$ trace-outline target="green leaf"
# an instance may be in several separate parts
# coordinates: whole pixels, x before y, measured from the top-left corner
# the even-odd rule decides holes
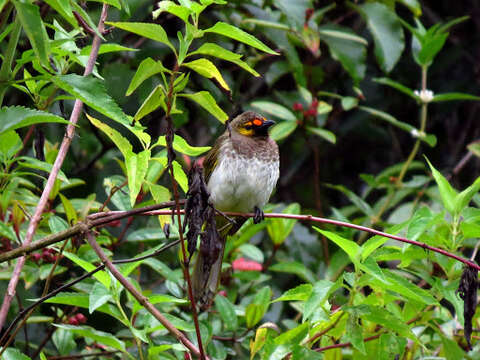
[[[463,349],[459,346],[457,342],[444,336],[441,336],[443,345],[443,353],[446,359],[449,360],[465,359],[465,353]]]
[[[127,175],[130,193],[130,203],[132,208],[136,202],[136,199],[140,191],[146,175],[148,169],[148,165],[151,155],[150,149],[147,149],[137,154],[132,152],[127,154],[125,158],[125,163],[127,171]]]
[[[149,95],[142,104],[134,116],[134,121],[138,121],[150,113],[154,111],[160,107],[166,112],[165,94],[161,85],[158,85],[153,89]]]
[[[409,96],[417,101],[419,100],[419,96],[415,95],[413,90],[405,86],[404,85],[393,80],[385,77],[381,77],[383,78],[374,78],[373,81],[381,84],[389,86]]]
[[[34,51],[36,56],[45,68],[50,69],[50,65],[48,57],[50,53],[49,39],[41,16],[39,7],[28,2],[18,1],[13,1],[18,17]]]
[[[135,74],[131,81],[126,93],[127,96],[131,95],[145,80],[151,77],[156,74],[165,72],[170,73],[170,71],[164,67],[160,60],[156,61],[149,57],[142,61],[139,65]]]
[[[0,221],[0,236],[8,238],[9,240],[16,241],[16,237],[15,233],[11,227],[10,227],[2,221]]]
[[[455,100],[468,100],[479,101],[480,97],[478,96],[473,95],[464,93],[452,92],[453,93],[449,93],[439,94],[435,95],[431,101],[434,102],[450,101]]]
[[[408,7],[415,17],[419,17],[422,15],[422,11],[420,3],[418,0],[396,0],[399,2],[403,4]]]
[[[192,94],[180,94],[177,96],[185,97],[197,103],[207,111],[221,122],[224,123],[228,120],[228,116],[217,104],[215,100],[211,94],[207,91],[202,91]]]
[[[44,302],[48,303],[59,304],[75,306],[87,309],[89,308],[89,295],[90,294],[61,292],[54,297],[49,299]],[[111,304],[106,303],[95,310],[102,312],[111,316],[122,322],[125,321],[122,316],[117,307]]]
[[[291,360],[302,360],[306,359],[311,360],[323,360],[324,358],[322,354],[313,350],[307,348],[299,345],[300,344],[294,344],[293,347]]]
[[[106,22],[106,24],[113,26],[117,28],[122,29],[129,32],[134,33],[142,37],[148,38],[164,44],[168,46],[175,53],[176,53],[175,49],[169,40],[167,35],[165,31],[161,25],[157,24],[136,22]]]
[[[262,251],[256,246],[255,245],[246,243],[238,247],[238,251],[243,255],[257,262],[262,263],[264,262],[264,255]]]
[[[187,141],[178,135],[174,135],[173,144],[173,148],[177,151],[184,154],[191,156],[198,156],[210,150],[212,148],[208,146],[206,147],[194,147],[188,144]],[[166,143],[165,136],[160,136],[158,140],[152,147],[159,146],[165,146],[166,148]]]
[[[332,282],[327,280],[322,280],[315,282],[311,293],[309,297],[306,301],[304,305],[303,318],[303,322],[309,319],[323,304],[326,301],[331,289],[336,284]]]
[[[65,355],[69,354],[76,348],[76,344],[74,340],[74,334],[71,332],[64,329],[57,329],[53,334],[52,339],[58,351],[61,355]]]
[[[126,351],[124,342],[118,339],[112,334],[101,331],[96,330],[88,326],[77,326],[62,324],[52,324],[58,328],[67,330],[73,332],[74,334],[89,338],[101,344],[103,344],[124,352]]]
[[[68,124],[68,121],[56,115],[46,112],[23,107],[21,106],[12,106],[10,107],[2,107],[0,110],[0,134],[12,130],[40,123],[57,123]]]
[[[370,207],[370,205],[357,195],[353,192],[342,185],[335,185],[327,184],[327,186],[333,189],[340,191],[345,194],[352,203],[361,211],[366,215],[371,217],[375,216],[374,210]]]
[[[120,108],[110,96],[107,92],[102,81],[92,76],[81,76],[74,74],[70,74],[53,77],[52,80],[57,86],[79,99],[87,105],[100,113],[121,124],[137,136],[144,145],[149,146],[150,138],[147,133],[143,132],[143,128],[137,123],[133,128],[131,125],[132,121]]]
[[[229,92],[230,92],[230,88],[223,78],[220,72],[214,64],[210,61],[204,58],[202,58],[189,62],[185,62],[181,65],[193,70],[199,74],[207,78],[212,79],[212,78],[216,80],[222,88]]]
[[[267,220],[267,229],[268,233],[274,244],[278,246],[283,243],[290,234],[297,220],[293,219],[276,218],[272,218]],[[292,203],[284,209],[283,208],[282,213],[289,214],[300,214],[300,207],[298,203]]]
[[[280,55],[274,51],[253,36],[242,30],[232,25],[222,22],[218,22],[213,26],[203,31],[207,33],[209,32],[216,33],[222,35],[246,44],[267,53],[275,55]]]
[[[362,336],[363,331],[362,327],[358,323],[358,317],[352,314],[349,315],[346,326],[346,340],[352,343],[353,346],[363,354],[365,355],[366,353],[363,335]]]
[[[252,68],[244,61],[240,60],[242,55],[234,53],[216,44],[212,43],[205,43],[200,46],[197,50],[187,55],[190,56],[200,54],[204,55],[213,56],[233,63],[257,77],[261,75]]]
[[[188,19],[191,13],[190,9],[189,8],[185,6],[181,6],[176,4],[172,1],[161,1],[157,3],[158,9],[154,11],[153,12],[152,14],[154,19],[158,18],[159,15],[163,12],[167,12],[172,14],[178,17],[184,21],[186,24],[188,21]]]
[[[385,5],[380,3],[367,3],[360,6],[356,7],[365,19],[368,27],[374,39],[375,45],[375,55],[382,70],[388,73],[392,70],[399,59],[404,49],[404,38],[403,29],[399,20],[394,11]]]
[[[283,333],[275,338],[275,344],[281,345],[282,344],[297,344],[301,343],[304,338],[308,335],[309,326],[309,322],[305,322],[300,325],[293,328]]]
[[[430,162],[426,157],[426,160],[432,172],[432,174],[437,184],[441,196],[442,202],[444,206],[452,215],[456,214],[456,205],[457,191],[453,188],[442,174],[434,168]]]
[[[336,138],[335,134],[328,130],[323,129],[318,127],[306,126],[306,130],[311,133],[318,136],[331,143],[334,144],[336,143]]]
[[[14,157],[17,152],[23,148],[23,143],[16,131],[11,130],[0,134],[0,162],[7,162]]]
[[[99,282],[96,282],[93,287],[89,295],[89,313],[92,314],[95,310],[108,302],[108,301],[113,299],[113,298],[109,290]]]
[[[216,308],[220,315],[226,328],[227,329],[233,331],[237,330],[238,324],[234,306],[226,297],[220,295],[215,297],[215,304]]]
[[[126,51],[139,51],[139,49],[126,47],[118,44],[113,43],[109,43],[107,44],[101,44],[98,51],[98,55],[115,52]],[[83,48],[82,47],[80,54],[85,56],[89,56],[91,51],[92,47],[93,46],[89,45]]]
[[[72,253],[65,251],[64,251],[63,255],[69,259],[77,265],[81,267],[86,271],[89,272],[95,269],[97,267],[88,261],[82,259],[76,255]],[[105,272],[105,271],[101,270],[97,272],[92,276],[94,277],[103,284],[106,288],[110,288],[110,284],[111,280],[109,275]]]
[[[7,348],[3,354],[2,356],[2,360],[31,360],[31,358],[21,353],[18,349],[14,348]]]
[[[455,213],[457,214],[461,212],[470,202],[475,194],[479,192],[480,186],[480,177],[478,177],[472,184],[460,193],[456,195],[455,200]]]
[[[349,96],[346,96],[341,98],[341,102],[342,108],[346,111],[348,111],[357,106],[359,101],[358,100],[357,98]]]
[[[298,262],[292,261],[285,262],[285,261],[273,265],[269,267],[269,270],[272,271],[288,273],[294,274],[307,281],[311,282],[315,282],[315,276],[306,268],[304,264]]]
[[[307,300],[310,296],[313,288],[311,284],[302,284],[294,288],[288,290],[281,295],[281,296],[271,302],[284,301],[303,301]]]
[[[341,28],[333,29],[324,28],[323,30],[319,30],[319,35],[324,35],[343,40],[353,41],[365,46],[368,46],[368,41],[361,37],[353,33],[342,30],[339,29]]]
[[[68,223],[71,225],[75,224],[78,220],[76,211],[75,210],[69,199],[60,193],[59,194],[60,198],[67,216]]]
[[[117,131],[106,124],[98,120],[87,114],[85,115],[91,123],[102,131],[110,138],[120,151],[125,159],[128,154],[133,153],[132,146],[125,137],[124,137]]]
[[[345,251],[351,260],[353,262],[358,264],[358,257],[360,254],[360,249],[359,245],[352,241],[344,238],[335,233],[330,232],[328,231],[322,230],[316,227],[312,227],[317,231],[332,241],[340,247],[344,251]]]
[[[49,173],[52,171],[52,164],[47,163],[43,161],[38,160],[38,159],[26,156],[22,156],[17,158],[19,160],[18,162],[19,168],[30,168],[40,170]],[[57,177],[63,182],[68,183],[69,182],[63,171],[59,170],[58,175]]]
[[[296,122],[297,118],[295,114],[287,108],[279,104],[268,101],[255,101],[249,104],[261,112],[268,114],[280,119],[288,121]]]
[[[274,125],[271,129],[269,133],[271,138],[276,141],[282,140],[283,139],[289,136],[297,127],[297,123],[292,121],[284,121]]]
[[[253,328],[262,318],[265,312],[265,311],[264,307],[258,304],[254,304],[252,303],[247,306],[245,313],[246,322],[247,328]]]
[[[417,341],[417,339],[410,329],[408,325],[406,324],[400,319],[390,313],[385,309],[379,306],[373,306],[369,305],[370,312],[366,314],[361,316],[362,318],[380,325],[397,333],[412,340]]]
[[[353,79],[357,83],[364,78],[366,69],[365,59],[366,61],[366,48],[364,44],[357,41],[352,41],[348,36],[357,36],[351,29],[345,27],[341,27],[337,25],[327,25],[327,26],[318,27],[324,34],[322,38],[328,47],[332,58],[340,62],[343,67]],[[337,36],[339,32],[343,33],[346,35],[342,37]],[[331,31],[336,33],[332,36]]]

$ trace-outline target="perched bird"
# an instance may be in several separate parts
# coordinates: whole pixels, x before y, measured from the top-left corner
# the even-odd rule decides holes
[[[210,194],[209,200],[217,210],[237,212],[255,212],[254,222],[257,223],[264,219],[262,209],[269,199],[279,177],[279,156],[278,147],[275,141],[269,137],[268,129],[275,123],[252,111],[248,111],[241,114],[231,121],[227,130],[216,141],[203,162],[205,181]],[[246,219],[237,219],[235,224],[230,224],[225,218],[217,216],[217,227],[220,233],[221,247],[218,257],[211,267],[206,264],[205,254],[199,251],[192,276],[194,296],[200,307],[204,309],[209,307],[216,293],[220,279],[224,248],[227,235],[231,235],[237,231]]]

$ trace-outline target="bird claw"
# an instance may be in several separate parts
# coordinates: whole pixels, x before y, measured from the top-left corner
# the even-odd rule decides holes
[[[256,225],[257,224],[264,220],[264,213],[261,209],[256,206],[254,208],[254,214],[253,221]]]

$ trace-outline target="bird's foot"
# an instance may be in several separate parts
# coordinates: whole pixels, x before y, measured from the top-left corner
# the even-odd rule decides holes
[[[254,214],[253,221],[256,225],[257,224],[264,220],[264,214],[263,210],[262,210],[256,206],[254,208]]]

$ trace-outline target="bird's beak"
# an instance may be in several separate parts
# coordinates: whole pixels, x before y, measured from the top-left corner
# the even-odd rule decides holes
[[[275,124],[275,121],[271,120],[265,120],[261,126],[260,125],[260,129],[264,130],[268,130],[268,128]]]

